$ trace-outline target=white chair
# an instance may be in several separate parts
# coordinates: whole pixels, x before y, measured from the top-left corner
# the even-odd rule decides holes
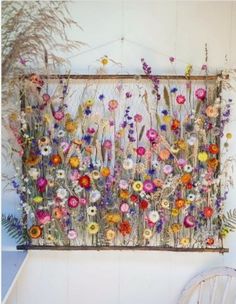
[[[182,291],[177,303],[180,304],[236,304],[236,269],[231,268],[227,267],[220,267],[218,268],[214,268],[204,272],[196,276],[188,282]]]

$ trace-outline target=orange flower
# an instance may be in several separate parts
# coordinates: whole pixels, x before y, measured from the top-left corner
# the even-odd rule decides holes
[[[26,165],[31,167],[36,166],[41,162],[41,156],[38,156],[34,154],[30,154],[29,156],[25,161],[25,163]]]
[[[173,119],[172,122],[171,126],[171,130],[177,130],[180,126],[180,121],[176,119]]]
[[[171,231],[174,233],[178,233],[181,229],[181,225],[176,223],[175,223],[171,225]]]
[[[102,167],[100,173],[101,171],[101,175],[104,177],[108,177],[110,174],[110,169],[107,167]]]
[[[191,174],[187,173],[185,173],[180,179],[183,184],[187,184],[191,182],[191,178],[192,178]]]
[[[51,160],[52,164],[56,166],[62,163],[62,160],[59,154],[55,154],[51,156]]]
[[[41,227],[37,225],[33,225],[28,231],[29,236],[33,239],[37,239],[37,238],[41,237],[42,233],[42,231]]]
[[[89,154],[93,153],[92,152],[92,148],[93,149],[91,145],[85,147],[85,151]]]
[[[69,163],[72,168],[76,168],[80,165],[80,161],[78,157],[76,156],[72,156],[71,158],[70,156]]]
[[[108,213],[108,215],[107,213],[105,217],[106,221],[110,224],[119,224],[117,223],[121,222],[122,219],[120,214],[118,213]]]
[[[76,131],[77,125],[74,121],[70,120],[68,120],[67,122],[66,120],[65,127],[65,128],[68,133],[72,133]]]
[[[184,207],[185,205],[185,200],[183,199],[177,199],[175,202],[175,207],[178,209],[180,209]]]
[[[157,187],[162,188],[163,184],[163,181],[160,179],[156,179],[158,178],[154,179],[153,180],[153,184]]]
[[[219,152],[219,148],[217,144],[210,144],[208,149],[210,153],[214,154],[218,154]]]
[[[78,183],[79,181],[79,185],[84,188],[87,189],[90,187],[91,180],[89,176],[88,175],[84,175],[80,177]]]
[[[203,212],[205,217],[207,218],[211,218],[213,214],[214,211],[213,210],[211,207],[204,207]]]
[[[61,219],[63,215],[61,209],[58,207],[57,207],[53,209],[52,212],[53,217],[57,219]]]
[[[120,195],[119,195],[121,199],[128,199],[129,198],[129,194],[128,190],[121,190],[120,193]]]
[[[216,106],[209,106],[205,109],[207,110],[205,111],[207,116],[211,118],[216,118],[219,114],[218,110]]]
[[[161,159],[162,160],[168,160],[168,159],[170,155],[170,154],[169,150],[165,149],[164,149],[160,151],[159,156]]]
[[[210,169],[215,170],[216,170],[219,164],[219,160],[215,158],[210,158],[212,159],[208,159],[207,164]]]
[[[119,228],[120,233],[124,236],[127,234],[130,234],[132,230],[132,228],[129,222],[128,221],[124,221],[120,223]]]
[[[182,139],[178,140],[176,144],[177,144],[178,148],[182,149],[180,150],[184,150],[188,147],[187,146],[186,142]]]

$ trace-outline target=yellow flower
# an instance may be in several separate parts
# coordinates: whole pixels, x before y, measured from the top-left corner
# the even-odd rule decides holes
[[[175,217],[179,215],[179,210],[177,208],[173,208],[171,212],[171,215]]]
[[[72,168],[76,168],[80,165],[80,161],[78,157],[76,156],[72,156],[71,158],[70,156],[69,163]]]
[[[117,136],[120,138],[124,137],[125,133],[125,130],[124,129],[120,129],[117,133]]]
[[[181,225],[177,223],[173,224],[171,226],[171,231],[174,233],[178,233],[181,229]]]
[[[74,121],[70,120],[68,120],[67,122],[66,120],[65,127],[65,128],[68,133],[72,133],[76,131],[77,125]]]
[[[105,218],[108,223],[111,224],[116,224],[120,222],[121,222],[122,219],[120,214],[118,213],[109,213],[107,214],[106,214]]]
[[[220,236],[224,238],[225,237],[227,236],[230,231],[229,230],[227,227],[223,227],[220,232]]]
[[[44,122],[49,124],[51,120],[49,114],[45,114],[44,117]]]
[[[98,223],[94,222],[92,222],[88,224],[87,229],[88,233],[94,235],[92,234],[97,234],[100,228]]]
[[[11,113],[9,116],[9,120],[14,121],[16,121],[18,118],[18,114],[14,112],[15,113]]]
[[[101,63],[104,65],[107,65],[109,62],[108,58],[109,57],[105,56],[101,59]]]
[[[134,185],[132,186],[134,191],[139,192],[141,192],[143,188],[143,183],[140,181],[136,181],[132,184]]]
[[[106,231],[106,239],[109,241],[113,240],[115,238],[116,234],[116,232],[114,230],[110,229]]]
[[[226,136],[227,139],[232,139],[232,134],[231,133],[227,133]]]
[[[42,203],[43,199],[44,198],[40,196],[36,196],[33,198],[33,202],[38,204],[41,203]]]
[[[104,177],[108,177],[110,174],[110,169],[107,167],[102,167],[100,171],[102,176]]]
[[[152,233],[151,229],[144,229],[143,234],[143,238],[146,239],[150,239],[152,237]]]
[[[180,244],[185,247],[189,245],[190,241],[189,238],[184,237],[184,239],[183,237],[180,241]]]
[[[167,115],[164,115],[162,119],[164,121],[162,122],[169,123],[170,123],[171,119],[171,116]]]
[[[188,64],[185,69],[185,77],[188,78],[190,77],[192,70],[192,65],[190,64]]]
[[[177,154],[180,150],[179,148],[175,146],[171,146],[170,150],[173,154]]]
[[[198,155],[198,160],[202,162],[206,162],[208,158],[208,154],[207,153],[203,151],[204,152],[199,152]]]
[[[91,174],[92,178],[95,180],[99,179],[100,177],[100,172],[97,170],[93,170]]]
[[[90,107],[93,106],[94,102],[94,100],[93,99],[90,99],[86,100],[84,104],[85,104],[86,107]]]
[[[177,141],[177,145],[181,150],[185,150],[187,147],[187,146],[186,142],[182,139],[181,139]]]
[[[161,201],[161,207],[165,209],[168,209],[169,207],[169,201],[165,199]]]

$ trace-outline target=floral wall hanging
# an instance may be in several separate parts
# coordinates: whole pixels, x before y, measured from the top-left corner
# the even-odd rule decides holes
[[[7,228],[17,227],[15,234],[28,246],[57,246],[97,248],[110,247],[171,248],[175,249],[182,248],[223,248],[222,239],[235,225],[234,213],[223,216],[223,205],[230,182],[225,172],[229,167],[230,161],[221,164],[220,152],[227,148],[232,135],[224,132],[224,126],[229,120],[231,100],[224,100],[221,95],[221,89],[225,84],[225,77],[191,77],[191,66],[187,67],[185,77],[167,77],[163,80],[151,75],[151,68],[142,60],[143,67],[146,77],[121,77],[116,80],[97,76],[92,79],[75,79],[71,76],[49,80],[34,74],[24,80],[21,93],[22,107],[20,115],[9,115],[9,125],[22,149],[16,151],[23,157],[23,176],[20,184],[14,180],[13,184],[20,195],[23,212],[22,220],[17,221],[11,216],[3,219]]]

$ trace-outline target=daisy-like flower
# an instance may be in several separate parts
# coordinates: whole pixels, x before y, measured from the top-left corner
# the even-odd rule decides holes
[[[100,178],[100,172],[97,170],[93,170],[91,173],[91,175],[92,179],[97,180]]]
[[[91,206],[87,208],[87,214],[90,216],[95,216],[97,212],[97,207],[95,206]]]
[[[153,234],[151,229],[146,228],[145,230],[144,228],[143,234],[143,238],[146,239],[146,240],[151,238]]]
[[[174,168],[170,165],[165,165],[163,168],[163,172],[167,175],[172,173],[173,169]]]
[[[58,197],[62,199],[65,199],[67,197],[68,193],[68,191],[64,188],[59,188],[59,190],[58,188],[56,192],[57,196]]]
[[[190,241],[190,239],[186,237],[182,238],[180,241],[180,243],[183,247],[187,247],[189,245]]]
[[[69,207],[72,208],[77,208],[79,204],[79,198],[75,196],[71,196],[69,197],[67,202]]]
[[[160,215],[159,215],[158,211],[152,210],[154,211],[150,211],[148,215],[148,219],[152,222],[155,223],[160,219]]]
[[[193,171],[193,167],[191,165],[187,164],[184,166],[184,171],[188,173],[191,173]]]
[[[39,178],[40,172],[37,168],[33,168],[33,167],[29,169],[28,172],[29,176],[34,180],[37,180],[38,176]]]
[[[40,152],[43,156],[47,156],[51,154],[52,150],[51,146],[47,145],[45,145],[40,148]]]
[[[193,193],[189,193],[187,196],[187,200],[191,201],[191,202],[195,200],[195,194]]]
[[[132,186],[134,191],[139,192],[143,190],[143,183],[140,181],[135,181]]]
[[[125,170],[129,170],[133,168],[134,164],[132,159],[130,158],[128,158],[124,160],[123,163],[123,167]]]
[[[65,135],[65,131],[63,130],[59,130],[57,134],[58,139],[59,138],[63,138]]]
[[[92,235],[97,234],[99,232],[100,228],[99,224],[95,222],[92,222],[88,224],[87,229],[88,233]]]
[[[155,169],[157,169],[159,165],[158,161],[157,160],[153,160],[152,163],[152,167]]]
[[[169,209],[169,207],[170,205],[168,200],[165,199],[161,201],[161,207],[165,209]]]
[[[64,179],[65,177],[65,170],[61,169],[60,169],[56,171],[56,178],[60,179]]]
[[[101,197],[101,192],[97,190],[92,190],[94,191],[91,191],[89,198],[91,203],[94,203],[98,201]]]

